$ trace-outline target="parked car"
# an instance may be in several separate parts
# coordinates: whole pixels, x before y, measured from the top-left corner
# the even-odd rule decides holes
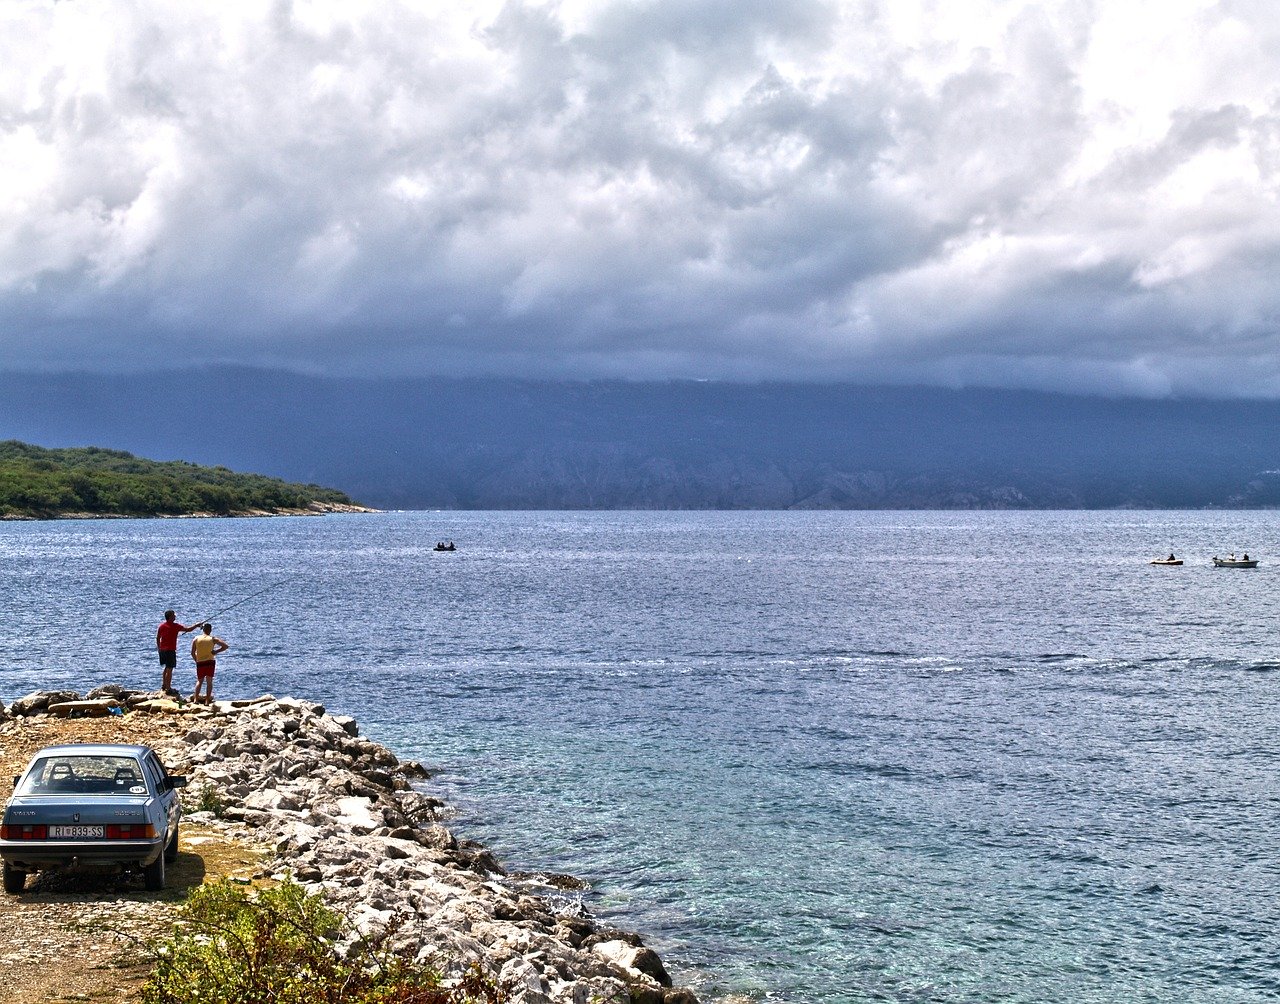
[[[21,775],[14,778],[15,792],[5,806],[0,831],[0,854],[5,892],[21,893],[28,873],[56,867],[68,867],[90,871],[142,871],[147,890],[163,889],[166,865],[177,856],[180,813],[177,789],[186,786],[186,778],[171,775],[148,746],[115,744],[70,744],[47,747],[36,754]]]

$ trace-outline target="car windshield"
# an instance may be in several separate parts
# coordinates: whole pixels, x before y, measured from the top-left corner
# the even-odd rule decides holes
[[[139,762],[131,756],[63,754],[38,757],[24,777],[15,794],[30,795],[82,794],[86,795],[147,794],[146,782]]]

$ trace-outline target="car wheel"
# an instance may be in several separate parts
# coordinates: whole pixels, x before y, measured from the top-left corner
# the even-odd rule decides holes
[[[149,891],[158,891],[164,889],[165,879],[165,863],[166,853],[162,852],[152,863],[143,868],[145,888]]]
[[[173,863],[176,859],[178,854],[179,836],[179,828],[176,824],[164,851],[163,857],[167,863]]]
[[[3,867],[3,875],[5,893],[16,894],[20,893],[25,889],[26,873],[21,870],[10,867],[6,862]]]

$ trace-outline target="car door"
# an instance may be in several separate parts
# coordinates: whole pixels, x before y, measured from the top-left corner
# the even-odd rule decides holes
[[[177,824],[178,804],[177,792],[166,783],[167,774],[153,752],[148,752],[144,758],[144,762],[151,785],[157,794],[165,829],[163,834],[167,840],[169,834],[173,833]]]
[[[166,793],[169,797],[166,804],[170,833],[176,833],[181,812],[179,791],[171,786],[170,775],[166,767],[156,758],[157,765],[162,775],[163,783]]]

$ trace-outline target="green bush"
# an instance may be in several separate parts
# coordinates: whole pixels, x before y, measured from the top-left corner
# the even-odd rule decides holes
[[[156,950],[156,965],[143,990],[143,1004],[506,1004],[507,996],[474,965],[449,986],[443,985],[438,972],[390,950],[394,930],[376,939],[357,938],[346,918],[292,880],[252,893],[223,879],[198,887],[184,907],[175,933]]]
[[[216,785],[206,783],[194,789],[188,789],[188,794],[181,800],[184,812],[208,811],[218,818],[222,818],[226,809],[225,803]]]

